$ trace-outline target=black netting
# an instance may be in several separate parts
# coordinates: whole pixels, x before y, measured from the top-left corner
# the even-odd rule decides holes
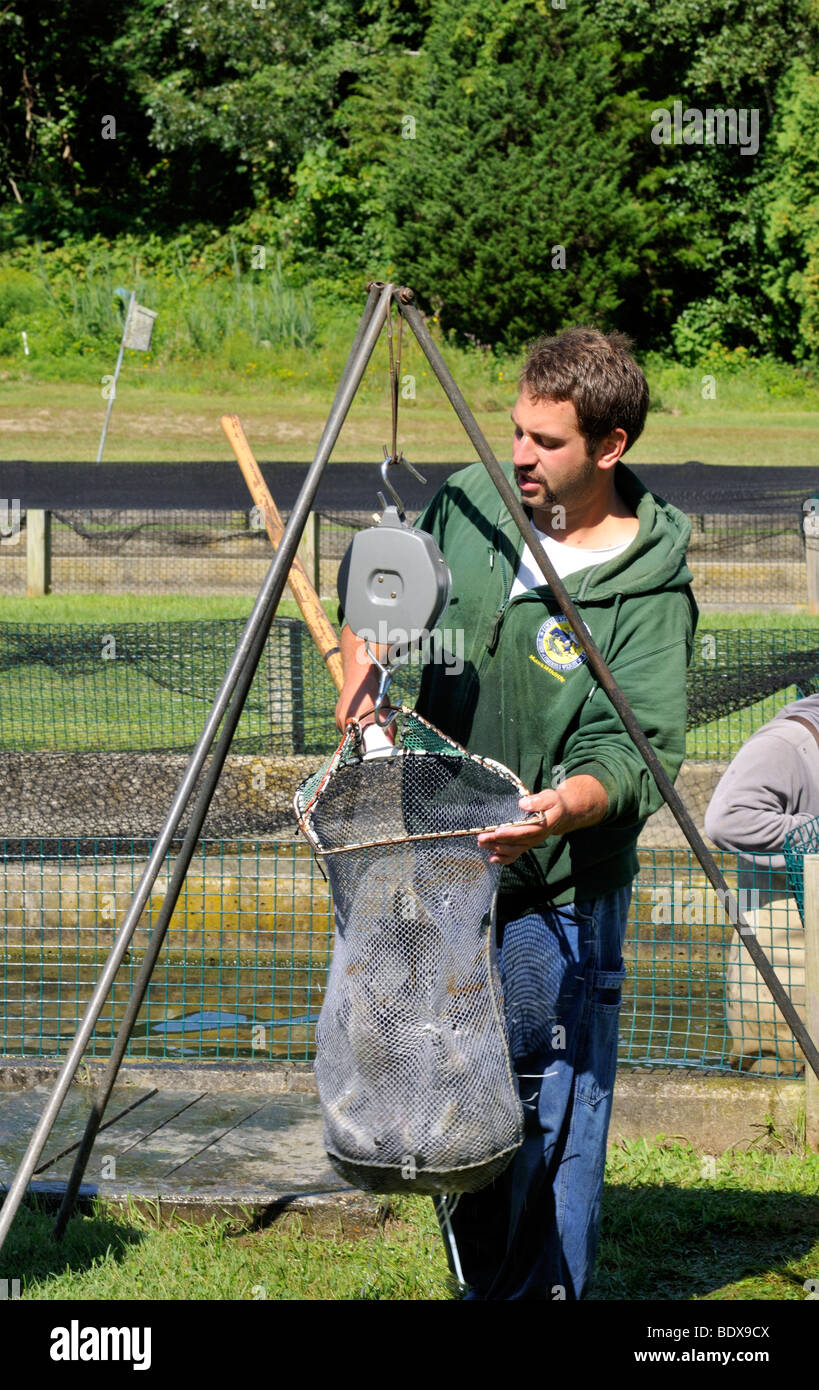
[[[506,768],[468,755],[414,715],[401,714],[395,749],[364,754],[358,728],[352,725],[328,766],[299,789],[294,802],[301,826],[325,861],[335,908],[334,951],[326,995],[316,1030],[316,1070],[328,1155],[345,1177],[368,1190],[442,1192],[478,1190],[503,1170],[522,1140],[522,1114],[508,1051],[500,982],[495,962],[494,905],[501,865],[489,864],[489,851],[478,846],[474,830],[520,820],[521,783]]]
[[[3,469],[3,492],[20,503],[23,530],[17,539],[8,535],[0,546],[0,592],[23,593],[26,587],[25,523],[27,508],[49,508],[53,517],[53,591],[256,593],[270,562],[269,543],[254,514],[239,469],[229,464],[108,465],[7,463]],[[634,470],[647,486],[686,513],[693,523],[689,555],[697,600],[703,605],[790,606],[805,603],[806,583],[802,522],[807,499],[819,492],[819,477],[803,468],[733,468],[691,463],[683,465],[637,465]],[[324,595],[334,595],[338,565],[355,531],[371,523],[381,479],[374,464],[337,464],[327,468],[317,497],[318,555],[311,572]],[[426,486],[404,473],[399,486],[411,520],[457,465],[423,464]],[[284,517],[296,499],[307,464],[264,464],[263,473]]]
[[[819,676],[819,631],[815,629],[775,630],[738,630],[718,632],[699,631],[695,639],[693,659],[688,674],[688,728],[693,729],[757,704],[793,686],[806,694]]]

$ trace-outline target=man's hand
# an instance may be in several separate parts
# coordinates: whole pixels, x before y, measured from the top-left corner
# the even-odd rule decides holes
[[[341,634],[340,643],[344,675],[344,684],[335,709],[336,724],[340,731],[344,730],[347,720],[351,718],[359,718],[363,728],[374,721],[373,709],[378,692],[380,673],[368,656],[365,642],[354,634],[348,626],[344,624]],[[381,648],[375,648],[378,659],[384,659]],[[394,730],[390,727],[387,732],[389,738],[394,740]]]
[[[566,779],[557,789],[549,789],[520,799],[519,806],[523,812],[537,813],[537,819],[525,824],[500,826],[497,830],[477,836],[478,844],[491,850],[489,863],[511,864],[525,852],[545,843],[550,836],[561,836],[576,830],[591,826],[602,820],[608,808],[608,795],[600,782],[588,774],[579,774]]]

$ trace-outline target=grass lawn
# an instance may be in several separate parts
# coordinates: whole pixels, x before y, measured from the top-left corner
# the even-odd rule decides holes
[[[198,596],[190,594],[66,594],[54,593],[45,596],[3,595],[0,599],[0,621],[7,623],[99,623],[201,621],[247,618],[253,605],[255,595]],[[773,628],[777,630],[814,628],[819,633],[819,621],[808,613],[806,608],[804,612],[786,613],[762,609],[750,612],[706,611],[700,614],[698,632]],[[286,597],[279,604],[278,615],[284,617],[301,617],[296,602]],[[337,599],[325,597],[322,604],[331,622],[336,623]]]
[[[24,1299],[149,1300],[448,1300],[455,1297],[430,1200],[407,1197],[384,1201],[380,1225],[317,1236],[304,1229],[299,1217],[286,1217],[267,1229],[251,1232],[244,1223],[213,1220],[206,1226],[187,1224],[158,1228],[138,1213],[114,1214],[103,1209],[73,1217],[61,1247],[51,1237],[52,1216],[25,1207],[19,1212],[0,1261],[0,1277],[20,1279]],[[763,1148],[716,1157],[716,1178],[703,1177],[703,1156],[689,1146],[659,1137],[610,1149],[599,1259],[591,1298],[598,1300],[805,1300],[805,1281],[819,1277],[819,1157],[773,1138]]]
[[[31,598],[21,595],[3,595],[0,599],[0,615],[4,623],[88,624],[190,621],[212,621],[247,618],[256,598],[252,595],[200,596],[189,594],[146,595],[142,594],[109,595],[100,593],[80,594],[53,594]],[[283,597],[277,614],[284,617],[301,617],[296,601]],[[334,620],[337,605],[327,600],[323,606]]]
[[[219,423],[222,413],[238,413],[255,455],[263,461],[307,461],[312,457],[331,404],[335,382],[318,383],[306,372],[304,386],[246,381],[231,373],[173,379],[172,384],[161,371],[124,369],[105,449],[105,462],[149,460],[159,462],[234,458]],[[626,461],[676,463],[694,460],[715,464],[816,464],[819,459],[819,411],[778,402],[778,409],[762,400],[700,399],[698,373],[692,370],[672,394],[673,404],[650,413],[643,433]],[[88,382],[50,382],[8,377],[0,382],[1,457],[11,459],[83,461],[95,459],[105,410],[91,363]],[[464,431],[429,371],[417,363],[417,399],[401,402],[398,442],[413,462],[467,463],[475,457]],[[389,438],[390,416],[385,364],[375,360],[344,426],[333,456],[338,461],[378,461]],[[489,386],[478,378],[458,381],[491,447],[501,459],[511,458],[512,436],[509,414],[517,395],[514,381]]]

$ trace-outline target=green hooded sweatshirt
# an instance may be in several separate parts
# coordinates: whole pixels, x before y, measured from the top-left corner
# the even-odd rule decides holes
[[[636,840],[648,816],[663,803],[654,782],[546,585],[509,598],[524,542],[482,463],[453,474],[416,523],[436,538],[453,573],[450,603],[440,627],[438,658],[425,665],[417,710],[471,751],[496,759],[514,771],[532,793],[583,772],[599,780],[609,797],[606,815],[598,825],[549,840],[502,870],[500,889],[505,909],[549,901],[559,904],[600,896],[630,882],[638,870]],[[639,532],[625,551],[611,560],[569,575],[563,583],[670,778],[675,779],[685,754],[686,674],[698,613],[684,556],[691,528],[685,515],[651,493],[622,462],[616,464],[615,487],[639,518]]]

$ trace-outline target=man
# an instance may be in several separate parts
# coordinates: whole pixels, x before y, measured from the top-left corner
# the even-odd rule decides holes
[[[789,703],[751,736],[741,748],[718,783],[706,813],[704,829],[718,847],[739,854],[738,888],[756,894],[744,915],[803,1019],[806,1013],[805,978],[805,933],[787,879],[783,845],[788,834],[819,815],[819,694]],[[726,1016],[732,1041],[732,1054],[737,1068],[775,1074],[794,1066],[804,1071],[804,1059],[795,1049],[793,1037],[747,952],[733,932],[726,975]]]
[[[515,771],[531,793],[519,803],[532,820],[479,836],[491,862],[503,864],[497,918],[498,957],[512,1054],[526,1118],[526,1139],[512,1163],[491,1187],[457,1199],[451,1220],[470,1299],[578,1299],[585,1289],[596,1249],[606,1143],[615,1070],[624,937],[640,828],[662,801],[652,779],[601,687],[482,465],[474,465],[451,476],[417,523],[434,534],[451,568],[453,585],[446,623],[463,635],[464,663],[426,665],[417,710],[471,750],[495,758]],[[645,490],[620,459],[643,430],[649,388],[622,335],[577,327],[534,344],[524,366],[515,410],[514,479],[546,550],[671,778],[676,776],[684,754],[685,676],[697,617],[684,556],[690,529],[685,517]],[[341,634],[346,683],[336,711],[340,726],[352,714],[367,719],[378,683],[359,642],[346,627]]]

